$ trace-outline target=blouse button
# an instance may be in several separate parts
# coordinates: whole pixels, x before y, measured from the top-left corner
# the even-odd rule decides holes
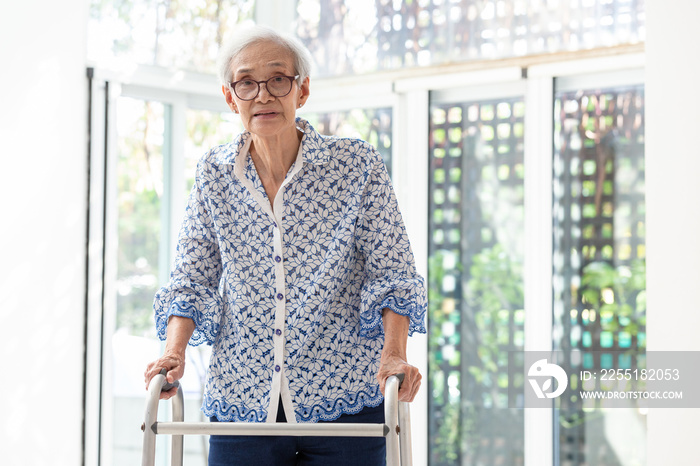
[[[276,329],[275,332],[277,336],[278,334],[278,336],[282,334],[282,333],[281,329]]]
[[[274,260],[278,263],[280,263],[282,259],[281,258],[280,256],[275,256]]]
[[[279,365],[276,365],[275,367],[275,371],[278,372],[280,372],[281,368]]]
[[[277,297],[278,300],[282,300],[284,298],[283,294],[279,293],[278,293],[276,297]]]

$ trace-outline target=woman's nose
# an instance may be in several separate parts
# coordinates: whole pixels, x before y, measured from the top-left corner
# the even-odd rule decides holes
[[[267,86],[267,82],[262,82],[264,83],[260,83],[260,87],[257,97],[256,95],[257,100],[264,101],[262,102],[267,101],[272,99],[275,97],[268,91]]]

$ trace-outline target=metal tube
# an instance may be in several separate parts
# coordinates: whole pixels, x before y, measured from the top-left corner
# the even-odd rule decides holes
[[[172,436],[171,455],[171,466],[183,466],[184,446],[184,438],[182,434]],[[184,420],[184,398],[182,385],[180,383],[176,394],[172,399],[172,421],[182,423]]]
[[[154,425],[154,432],[159,435],[222,435],[235,436],[240,435],[263,436],[317,436],[340,437],[384,437],[386,429],[384,424],[339,424],[317,423],[300,423],[296,424],[278,423],[219,422],[210,423],[206,422],[159,422]]]
[[[410,417],[410,404],[406,402],[399,402],[398,410],[400,431],[399,435],[400,441],[401,466],[412,466],[412,437]]]
[[[152,428],[157,422],[157,414],[160,394],[165,378],[163,375],[157,374],[151,381],[149,388],[149,394],[146,404],[145,421],[142,427],[143,432],[144,430],[142,460],[142,466],[154,466],[155,460],[156,438],[156,433]]]
[[[388,431],[386,435],[386,466],[400,466],[399,432],[398,415],[398,396],[399,382],[398,378],[394,376],[390,376],[386,381],[385,390],[385,423],[388,427]]]

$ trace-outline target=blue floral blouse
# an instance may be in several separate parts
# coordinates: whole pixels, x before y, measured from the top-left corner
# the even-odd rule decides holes
[[[203,406],[204,413],[224,421],[275,422],[280,396],[288,422],[311,422],[337,419],[342,413],[356,413],[366,406],[377,406],[383,401],[376,378],[383,343],[382,308],[410,317],[409,334],[426,332],[424,322],[427,304],[424,281],[415,271],[414,259],[385,165],[377,151],[362,140],[320,136],[307,121],[297,118],[297,125],[304,134],[297,158],[286,177],[272,207],[248,152],[251,133],[243,132],[231,143],[213,148],[200,160],[178,241],[176,261],[169,283],[157,292],[154,305],[158,336],[164,340],[170,315],[192,318],[197,326],[189,344],[212,344],[213,350],[207,376]]]

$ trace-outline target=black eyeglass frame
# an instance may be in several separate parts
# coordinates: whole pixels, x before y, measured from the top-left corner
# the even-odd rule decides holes
[[[259,94],[261,89],[261,85],[264,83],[266,87],[267,92],[274,97],[284,97],[290,93],[292,89],[294,83],[301,75],[290,76],[284,75],[278,75],[270,78],[266,80],[258,81],[247,78],[234,82],[230,82],[228,83],[230,87],[236,96],[240,99],[246,101],[254,100]],[[236,93],[235,85],[243,81],[251,81],[256,83],[258,87],[256,94],[250,98],[243,98]],[[290,86],[289,91],[282,95],[276,95],[271,92],[268,86],[268,82],[274,79],[281,78],[287,78],[290,82]]]

